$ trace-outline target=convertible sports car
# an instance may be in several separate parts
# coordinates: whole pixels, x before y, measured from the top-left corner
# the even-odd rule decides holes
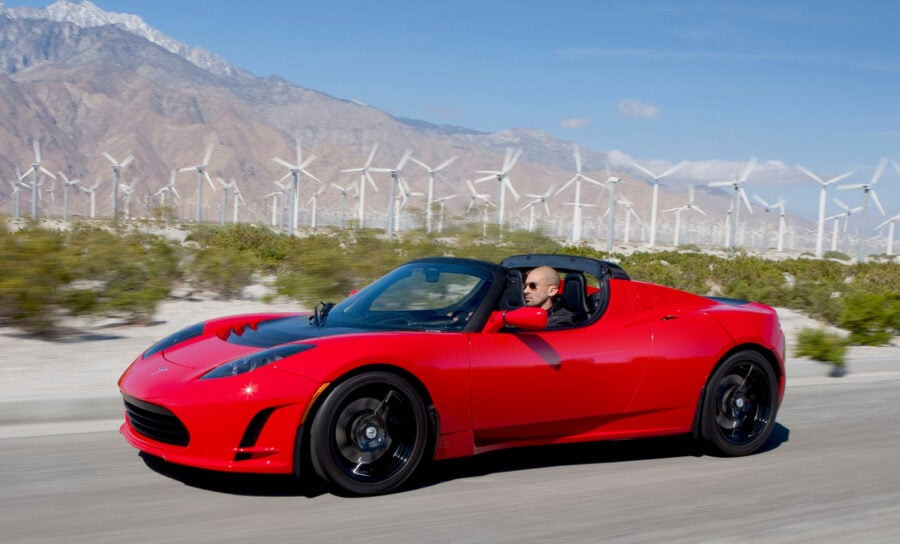
[[[662,286],[634,281],[615,263],[564,255],[521,255],[496,263],[457,258],[426,258],[406,263],[338,304],[320,303],[312,314],[257,314],[220,318],[190,326],[152,345],[131,364],[119,381],[127,412],[120,432],[135,448],[173,463],[221,471],[318,475],[336,491],[360,495],[383,493],[403,485],[423,462],[472,455],[500,448],[693,433],[714,454],[736,456],[754,453],[769,437],[785,390],[784,338],[774,309],[754,302],[703,297]],[[540,264],[560,271],[562,304],[574,314],[575,324],[548,328],[546,311],[524,305],[523,275]]]

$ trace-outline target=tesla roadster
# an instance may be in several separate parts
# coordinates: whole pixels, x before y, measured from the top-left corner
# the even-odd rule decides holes
[[[558,255],[511,256],[499,264],[459,258],[429,258],[410,261],[337,304],[320,303],[312,313],[238,315],[194,324],[159,341],[139,356],[118,380],[126,411],[121,433],[137,449],[176,464],[229,472],[315,474],[337,492],[367,496],[401,487],[424,462],[466,456],[503,448],[692,433],[710,452],[737,457],[755,452],[769,438],[785,390],[784,338],[774,309],[758,303],[700,296],[658,285],[634,281],[616,264],[587,258]],[[574,324],[548,328],[546,311],[524,305],[523,276],[540,264],[560,272],[562,304],[574,314]]]

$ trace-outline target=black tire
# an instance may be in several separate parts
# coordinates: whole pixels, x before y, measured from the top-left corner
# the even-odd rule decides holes
[[[727,456],[740,456],[752,453],[761,447],[768,438],[774,427],[778,404],[777,397],[777,378],[769,362],[759,353],[752,351],[741,351],[730,356],[715,370],[708,383],[703,404],[701,419],[701,436],[712,453]]]
[[[415,389],[405,380],[394,374],[386,372],[370,372],[352,377],[338,384],[327,396],[314,418],[310,431],[310,451],[312,464],[317,474],[337,489],[353,495],[371,495],[384,493],[396,489],[410,478],[422,461],[428,442],[428,423],[425,405]]]

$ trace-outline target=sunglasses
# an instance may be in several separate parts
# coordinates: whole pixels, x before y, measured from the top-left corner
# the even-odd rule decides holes
[[[535,290],[539,287],[539,284],[535,282],[528,282],[524,285],[526,289]]]

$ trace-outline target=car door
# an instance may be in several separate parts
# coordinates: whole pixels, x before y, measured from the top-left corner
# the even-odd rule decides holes
[[[602,318],[589,325],[562,330],[474,333],[470,335],[473,425],[477,446],[493,443],[591,433],[600,430],[605,424],[620,418],[631,399],[642,375],[650,343],[650,328],[634,301],[630,281],[612,280],[609,304]]]

